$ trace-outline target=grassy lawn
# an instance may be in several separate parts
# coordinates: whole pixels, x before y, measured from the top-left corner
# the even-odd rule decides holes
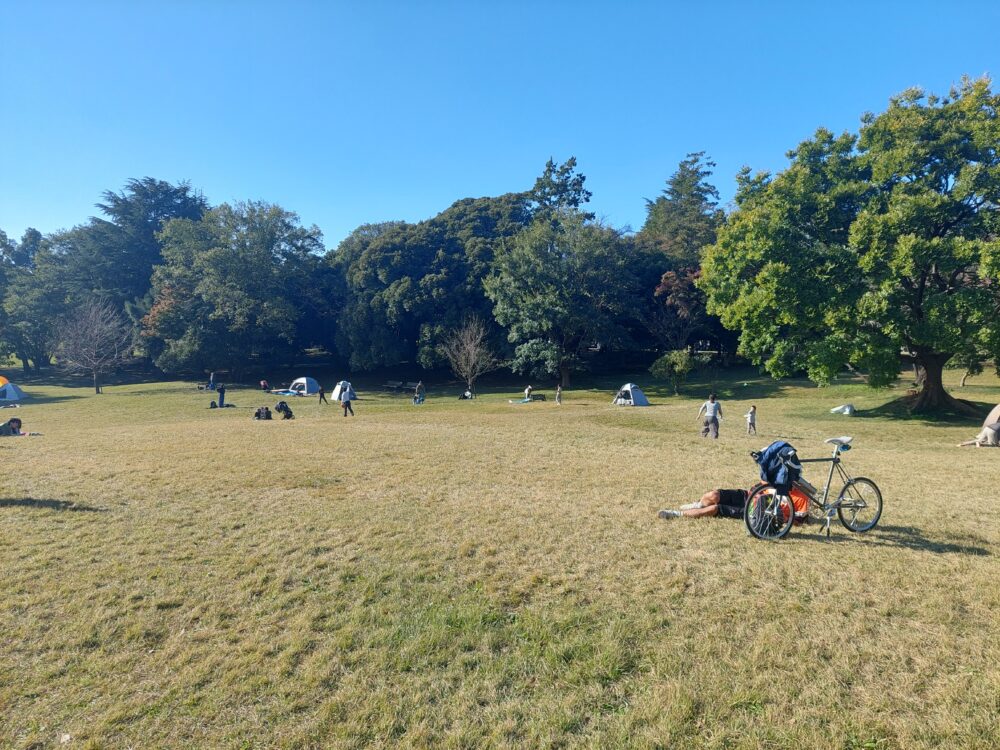
[[[564,404],[509,405],[514,386],[466,403],[431,388],[427,405],[359,387],[356,419],[300,398],[293,422],[254,423],[250,407],[277,400],[234,388],[226,396],[240,408],[208,411],[208,395],[179,382],[109,387],[101,397],[81,388],[24,385],[34,399],[15,413],[43,438],[0,440],[0,747],[344,747],[980,748],[1000,745],[999,450],[956,449],[979,425],[861,415],[852,419],[828,413],[846,400],[869,412],[900,395],[847,384],[824,389],[739,379],[720,389],[726,416],[719,442],[701,440],[695,414],[706,389],[692,386],[679,398],[650,388],[648,410],[609,407],[613,385],[567,391]],[[747,452],[781,436],[809,457],[826,454],[823,438],[847,433],[856,437],[846,467],[879,483],[886,501],[878,529],[861,537],[836,526],[829,541],[806,526],[771,544],[749,539],[740,521],[657,520],[656,509],[697,499],[707,488],[748,486],[756,472]],[[1000,402],[1000,381],[984,374],[960,394],[985,405]],[[758,405],[760,437],[746,438],[741,417],[751,402]]]

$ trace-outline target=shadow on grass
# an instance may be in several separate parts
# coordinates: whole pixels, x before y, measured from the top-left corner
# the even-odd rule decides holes
[[[949,413],[930,414],[922,413],[911,413],[908,406],[909,400],[906,396],[892,400],[874,409],[860,410],[855,413],[854,418],[867,418],[903,420],[945,425],[958,425],[980,426],[995,404],[962,399],[982,414],[978,417]]]
[[[797,539],[803,541],[844,543],[857,542],[875,546],[909,549],[940,554],[960,554],[976,556],[989,556],[993,554],[983,544],[982,540],[975,537],[962,537],[943,535],[935,539],[928,538],[921,530],[913,526],[881,525],[869,533],[858,535],[851,534],[847,536],[832,534],[828,539],[819,524],[809,526]]]
[[[20,507],[77,512],[107,512],[107,509],[61,500],[26,498],[0,498],[0,508]]]

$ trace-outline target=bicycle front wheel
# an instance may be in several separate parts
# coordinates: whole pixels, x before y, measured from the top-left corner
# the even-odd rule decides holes
[[[794,507],[790,498],[786,495],[780,495],[772,485],[764,485],[756,490],[747,501],[744,511],[744,521],[747,528],[754,537],[765,540],[778,540],[785,536],[791,528],[794,518]]]
[[[841,492],[837,502],[838,516],[844,527],[853,532],[866,532],[875,527],[880,518],[883,505],[881,493],[876,484],[870,479],[859,477],[847,482]]]

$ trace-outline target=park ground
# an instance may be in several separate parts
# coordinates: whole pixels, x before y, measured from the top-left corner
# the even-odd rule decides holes
[[[615,381],[566,391],[565,404],[510,405],[516,385],[492,387],[473,403],[455,400],[456,387],[435,389],[421,408],[358,378],[357,417],[344,419],[336,406],[295,399],[295,421],[253,422],[250,408],[275,401],[246,388],[228,391],[236,409],[208,410],[208,396],[185,382],[120,384],[95,397],[86,386],[23,384],[33,398],[15,413],[43,437],[0,441],[0,747],[181,748],[542,747],[733,748],[979,748],[1000,746],[1000,516],[997,512],[1000,450],[955,449],[979,424],[905,418],[886,406],[906,388],[875,392],[853,382],[823,388],[741,374],[719,386],[727,418],[719,442],[699,439],[695,414],[708,386],[691,384],[677,397],[650,387],[652,408],[610,407]],[[752,540],[737,520],[658,520],[656,510],[696,499],[708,488],[747,486],[756,475],[748,450],[787,438],[807,457],[825,454],[824,437],[854,435],[846,467],[879,482],[886,502],[877,530],[857,536],[836,525],[829,540],[807,525],[777,544]],[[1000,380],[983,374],[959,394],[986,407],[1000,401]],[[746,438],[741,417],[751,403],[758,404],[760,437]],[[828,413],[847,400],[862,410],[854,419]]]

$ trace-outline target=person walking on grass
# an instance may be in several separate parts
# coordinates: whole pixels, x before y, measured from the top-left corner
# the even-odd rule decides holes
[[[319,404],[329,403],[325,395],[325,391],[324,387],[320,384],[318,393],[319,399]]]
[[[562,388],[561,383],[557,385],[555,393],[555,399],[556,405],[562,405]]]
[[[340,392],[340,399],[344,412],[345,419],[350,411],[351,416],[355,416],[351,403],[351,390],[349,387],[342,385]]]
[[[745,416],[747,424],[747,435],[757,435],[756,420],[756,406],[752,405]]]
[[[704,423],[701,435],[703,438],[710,435],[714,439],[718,439],[719,435],[719,420],[723,417],[722,412],[721,405],[717,400],[714,393],[709,396],[708,401],[704,402],[701,407],[698,414],[699,420],[704,413]]]

